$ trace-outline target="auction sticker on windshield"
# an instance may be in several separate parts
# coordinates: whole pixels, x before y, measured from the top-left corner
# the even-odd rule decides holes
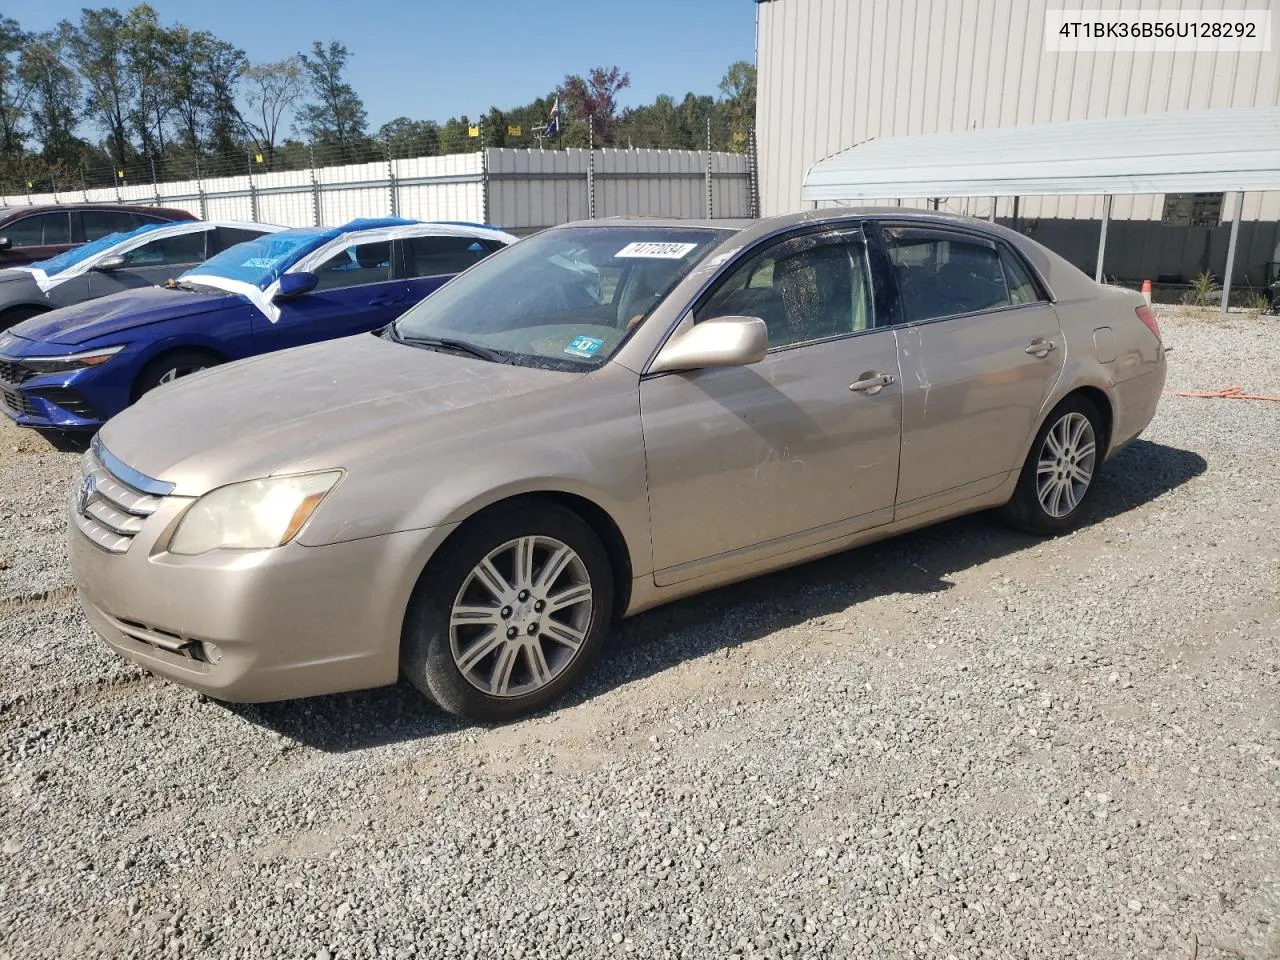
[[[663,242],[649,242],[631,242],[615,254],[615,258],[639,258],[682,259],[691,251],[697,247],[697,243]]]
[[[605,343],[602,339],[584,336],[579,336],[574,338],[564,350],[565,353],[587,358],[593,357]]]

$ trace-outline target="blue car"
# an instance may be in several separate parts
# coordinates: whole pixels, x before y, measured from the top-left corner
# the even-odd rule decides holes
[[[40,430],[55,441],[82,439],[149,390],[184,375],[225,362],[303,344],[371,331],[383,326],[459,272],[518,238],[494,228],[475,224],[419,222],[392,218],[354,221],[337,228],[294,229],[265,235],[230,247],[166,285],[127,291],[44,313],[0,333],[0,409],[19,425]]]

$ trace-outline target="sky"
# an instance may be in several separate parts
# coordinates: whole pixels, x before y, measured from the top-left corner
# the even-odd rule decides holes
[[[253,62],[273,61],[310,48],[312,40],[343,41],[351,53],[349,80],[366,105],[371,130],[398,116],[441,121],[464,112],[474,117],[491,107],[510,108],[551,92],[568,73],[586,73],[592,66],[617,66],[631,74],[631,86],[618,97],[622,107],[650,102],[661,92],[680,98],[687,92],[718,95],[717,84],[731,61],[754,60],[755,2],[746,0],[353,0],[149,0],[166,26],[177,22],[208,31],[242,48]],[[134,5],[130,0],[0,0],[0,13],[16,19],[25,31],[47,30],[62,19],[78,19],[81,7],[113,5],[123,11]]]

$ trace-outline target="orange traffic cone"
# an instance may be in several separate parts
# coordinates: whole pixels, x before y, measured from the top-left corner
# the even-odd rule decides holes
[[[1152,286],[1150,280],[1144,279],[1142,285],[1141,292],[1149,306],[1152,302]]]

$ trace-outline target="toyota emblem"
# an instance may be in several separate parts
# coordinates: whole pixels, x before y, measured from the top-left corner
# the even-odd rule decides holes
[[[82,477],[76,491],[76,509],[79,514],[84,515],[89,505],[100,497],[95,476],[90,472]]]

